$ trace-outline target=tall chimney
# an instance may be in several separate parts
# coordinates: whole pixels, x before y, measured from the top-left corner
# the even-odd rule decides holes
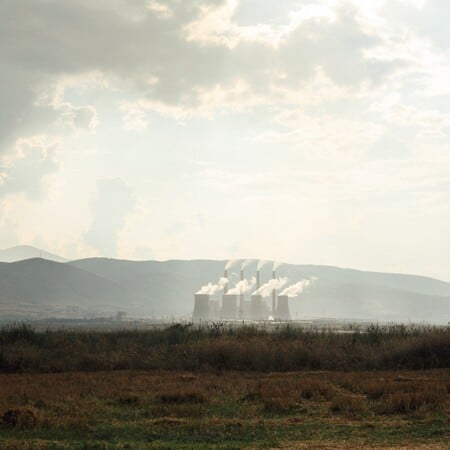
[[[275,319],[276,309],[276,293],[275,289],[273,289],[272,294],[272,315]],[[274,269],[272,272],[272,278],[274,279],[276,278],[276,274]]]
[[[260,287],[260,273],[259,269],[257,269],[256,276],[256,289],[257,291]]]

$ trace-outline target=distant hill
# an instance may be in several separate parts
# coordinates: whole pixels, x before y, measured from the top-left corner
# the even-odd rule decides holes
[[[0,262],[0,317],[51,316],[102,314],[114,314],[121,309],[134,316],[183,317],[189,318],[193,309],[193,295],[200,287],[210,281],[214,282],[223,275],[224,261],[199,260],[145,261],[131,261],[102,258],[92,258],[64,263],[60,263],[36,258],[9,264]],[[450,283],[420,276],[366,272],[334,267],[284,264],[277,271],[277,275],[288,277],[291,283],[306,278],[317,277],[316,281],[298,297],[290,301],[292,316],[299,319],[324,317],[328,318],[394,321],[412,321],[447,322],[450,318]],[[232,285],[239,279],[239,266],[228,270]],[[271,277],[271,267],[267,264],[261,271],[261,283]],[[245,276],[250,277],[256,273],[255,261],[246,267]]]
[[[64,258],[35,247],[31,246],[23,245],[25,246],[17,246],[10,248],[0,250],[0,262],[13,262],[20,261],[33,258],[41,258],[52,261],[59,262],[64,262],[68,261]]]
[[[37,258],[11,263],[0,263],[0,305],[10,311],[33,311],[33,313],[49,314],[56,313],[105,313],[115,310],[124,304],[133,307],[125,288],[118,284],[81,269],[64,264]]]

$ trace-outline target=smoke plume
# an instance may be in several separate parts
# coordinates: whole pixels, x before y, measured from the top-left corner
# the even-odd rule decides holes
[[[227,270],[231,268],[233,266],[239,261],[235,259],[231,259],[230,261],[229,259],[225,266],[225,270]]]
[[[241,265],[241,270],[245,269],[245,267],[246,267],[253,261],[251,260],[244,260]]]
[[[309,279],[305,279],[300,281],[285,288],[279,295],[286,295],[291,298],[297,296],[302,293],[304,289],[310,285],[312,281]]]
[[[273,262],[273,266],[272,270],[274,271],[278,269],[278,268],[284,264],[285,263],[275,261]]]
[[[250,280],[245,279],[241,281],[238,282],[233,288],[228,291],[228,294],[243,294],[247,292],[253,288],[255,286],[256,282],[256,278],[254,277]]]
[[[281,277],[283,278],[277,278],[271,279],[266,283],[256,290],[253,295],[258,294],[262,296],[264,298],[270,296],[273,290],[276,290],[281,288],[285,286],[287,282],[288,281],[286,277]]]
[[[219,292],[221,292],[228,283],[229,282],[228,278],[222,277],[221,277],[218,282],[214,284],[210,282],[202,287],[196,294],[204,294],[213,295]]]
[[[260,260],[258,261],[257,270],[259,270],[265,265],[269,263],[269,261],[265,260]]]

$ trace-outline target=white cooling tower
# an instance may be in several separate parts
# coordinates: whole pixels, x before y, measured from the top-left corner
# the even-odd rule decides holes
[[[289,297],[286,295],[279,295],[277,300],[278,300],[276,315],[275,314],[276,319],[285,321],[291,319],[289,308]]]
[[[194,304],[193,321],[209,320],[210,316],[210,294],[195,294],[194,299],[195,303]]]
[[[223,294],[222,299],[223,299],[222,306],[222,312],[221,317],[224,319],[229,319],[234,320],[238,318],[238,295],[234,294]]]

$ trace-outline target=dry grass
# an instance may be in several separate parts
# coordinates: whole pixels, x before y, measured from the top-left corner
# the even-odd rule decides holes
[[[271,442],[273,447],[299,441],[299,435],[312,442],[320,435],[324,440],[329,439],[345,444],[360,435],[356,447],[363,448],[368,442],[416,444],[441,442],[449,437],[449,426],[442,424],[442,419],[450,409],[450,395],[447,389],[450,379],[450,370],[443,369],[430,371],[336,372],[307,372],[263,373],[246,372],[200,373],[169,371],[140,372],[132,371],[100,372],[74,372],[54,374],[18,374],[0,375],[0,413],[4,418],[4,424],[0,428],[0,448],[2,436],[9,439],[18,436],[15,430],[30,428],[39,439],[59,430],[55,436],[61,436],[61,430],[84,439],[88,437],[105,440],[125,439],[129,436],[146,436],[150,439],[168,440],[165,448],[186,448],[186,442],[206,443],[190,448],[211,448],[215,442],[230,441],[231,448],[242,448],[244,442]],[[16,424],[6,425],[5,417],[16,415],[7,411],[30,411],[39,419],[36,423],[17,418]],[[23,448],[30,434],[23,437]],[[272,441],[274,435],[283,440]],[[411,426],[411,433],[404,430]]]
[[[168,391],[163,393],[159,395],[159,400],[161,403],[172,404],[194,403],[200,404],[205,402],[205,394],[198,389],[190,389],[182,388],[175,391]]]
[[[362,332],[338,334],[328,331],[304,330],[287,325],[274,330],[268,330],[247,326],[232,329],[221,325],[199,328],[188,326],[176,325],[162,330],[98,332],[50,331],[38,333],[26,326],[13,327],[0,330],[0,372],[8,373],[31,372],[99,371],[106,370],[181,370],[198,372],[232,370],[269,372],[273,371],[284,372],[300,370],[364,370],[429,369],[450,367],[450,328],[440,328],[370,327]]]
[[[364,399],[358,396],[346,394],[340,394],[335,397],[332,401],[330,405],[330,412],[334,414],[342,414],[346,416],[351,417],[364,413],[367,409],[367,405],[364,401]]]

